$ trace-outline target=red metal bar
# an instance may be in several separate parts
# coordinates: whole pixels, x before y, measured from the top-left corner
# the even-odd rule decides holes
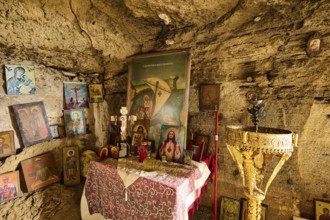
[[[218,155],[218,109],[216,109],[215,115],[216,119],[215,128],[215,158],[214,175],[214,220],[217,220],[217,173]]]

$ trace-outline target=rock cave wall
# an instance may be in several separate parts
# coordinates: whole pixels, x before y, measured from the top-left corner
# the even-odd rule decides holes
[[[61,150],[64,146],[77,145],[82,147],[101,146],[107,142],[109,115],[117,112],[126,102],[127,77],[128,65],[127,58],[137,54],[174,49],[191,48],[191,75],[189,99],[189,121],[188,130],[212,135],[214,131],[214,112],[199,112],[199,88],[202,83],[220,83],[218,189],[219,197],[224,196],[240,199],[244,197],[241,180],[236,166],[224,144],[225,126],[229,124],[253,125],[246,110],[248,106],[245,95],[249,91],[257,91],[265,102],[267,117],[260,122],[260,126],[287,129],[299,134],[298,147],[272,183],[264,201],[269,207],[269,219],[291,219],[293,215],[313,218],[313,199],[330,200],[329,170],[330,154],[329,126],[330,104],[330,54],[329,45],[330,39],[328,15],[330,4],[327,0],[313,1],[230,1],[217,4],[212,1],[195,1],[189,4],[150,0],[146,1],[65,0],[57,1],[12,1],[0,2],[0,53],[2,69],[0,106],[1,130],[15,129],[15,144],[19,153],[6,159],[0,167],[0,173],[15,170],[21,160],[32,157],[50,150],[56,155],[57,165],[61,167]],[[105,103],[91,107],[87,112],[90,118],[90,133],[77,139],[63,138],[25,148],[21,147],[17,130],[14,126],[13,114],[8,106],[16,104],[42,100],[45,104],[48,119],[53,123],[62,123],[63,109],[63,81],[89,81],[96,74],[98,80],[104,83],[106,90]],[[45,213],[55,216],[59,209],[67,205],[67,198],[59,200],[41,200],[51,189],[46,189],[33,193],[26,193],[21,197],[1,205],[1,216],[10,220],[24,215],[42,219]],[[4,64],[25,64],[36,66],[37,96],[6,96]],[[314,57],[307,57],[306,46],[309,37],[317,31],[322,35],[322,52]],[[207,193],[203,197],[203,204],[211,207],[213,203],[213,186],[210,182]],[[24,202],[32,199],[31,207],[39,204],[40,209],[30,209],[27,205],[24,211],[18,212]],[[8,207],[16,207],[17,212],[10,212]],[[214,153],[214,136],[210,148]],[[63,189],[55,187],[55,194]]]

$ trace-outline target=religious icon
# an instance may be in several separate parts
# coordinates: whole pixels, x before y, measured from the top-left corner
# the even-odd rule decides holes
[[[315,220],[326,220],[330,219],[330,201],[329,201],[314,199],[314,206]]]
[[[79,151],[78,147],[66,147],[64,148],[63,149],[63,170],[64,184],[67,185],[75,185],[80,183],[80,174],[79,155]]]
[[[36,94],[35,77],[34,70],[34,66],[9,65],[5,65],[6,78],[7,92],[8,95],[12,95],[31,94]]]
[[[228,219],[235,220],[239,220],[240,214],[240,203],[238,200],[227,197],[222,197],[221,200],[220,208],[220,212],[219,219],[224,219],[222,220]]]
[[[3,158],[12,155],[16,153],[16,151],[14,143],[14,138],[13,131],[3,131],[5,132],[0,132],[0,158]]]
[[[75,135],[84,134],[86,133],[85,120],[83,110],[77,109],[73,110],[64,110],[64,118],[66,134],[69,137],[71,137]]]
[[[307,51],[306,51],[308,56],[311,57],[312,57],[316,56],[320,54],[322,49],[322,41],[321,34],[317,32],[311,36],[308,41],[307,46]]]
[[[201,111],[206,110],[215,110],[219,107],[220,91],[220,85],[218,84],[202,84],[200,88],[199,95],[199,108]]]
[[[99,161],[101,161],[109,157],[110,155],[109,156],[109,151],[108,146],[103,146],[105,147],[102,147],[98,149],[98,153]]]
[[[23,170],[24,178],[29,192],[33,191],[51,184],[59,181],[59,176],[54,157],[52,153],[48,153],[35,157],[34,157],[20,162]]]
[[[90,99],[90,103],[98,103],[103,102],[103,88],[102,84],[90,84],[89,87],[89,93]]]
[[[155,141],[156,146],[158,147],[160,130],[162,124],[173,125],[178,125],[187,126],[187,115],[190,75],[190,53],[186,50],[180,51],[169,51],[165,53],[150,54],[132,57],[129,68],[127,99],[127,107],[130,115],[136,115],[138,120],[150,120],[147,138]]]
[[[185,140],[184,130],[183,126],[162,125],[161,129],[161,133],[160,142],[157,151],[157,159],[161,159],[165,156],[167,161],[170,162],[177,162],[181,163],[182,162],[183,154],[183,145]]]
[[[0,174],[0,202],[4,201],[17,197],[20,193],[20,186],[19,175],[19,171],[15,171],[13,172],[6,173],[4,174]]]
[[[87,84],[82,82],[64,82],[63,86],[64,88],[64,92],[66,109],[89,108],[88,107],[88,95]]]
[[[82,176],[86,178],[88,173],[88,169],[91,161],[96,161],[98,160],[98,156],[97,155],[94,151],[90,150],[86,150],[81,154],[80,159],[80,172],[81,176]]]
[[[51,140],[52,136],[46,115],[46,113],[43,102],[32,102],[34,103],[29,103],[14,105],[13,108],[22,139],[24,146],[30,146],[44,141]]]

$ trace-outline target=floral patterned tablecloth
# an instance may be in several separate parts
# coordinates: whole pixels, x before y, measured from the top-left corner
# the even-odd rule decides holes
[[[88,173],[85,186],[85,194],[90,214],[99,213],[105,218],[112,219],[140,219],[188,219],[188,208],[200,195],[200,189],[206,181],[210,173],[210,171],[205,163],[201,163],[193,162],[192,166],[174,163],[163,163],[160,161],[156,161],[154,171],[148,172],[143,171],[143,164],[138,162],[136,158],[129,158],[119,161],[110,158],[101,162],[91,162]]]

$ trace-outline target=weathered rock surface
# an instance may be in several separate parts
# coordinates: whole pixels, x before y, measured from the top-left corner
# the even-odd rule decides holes
[[[249,116],[245,108],[249,107],[244,95],[249,91],[257,91],[266,104],[267,118],[261,121],[260,125],[291,130],[300,134],[299,146],[275,179],[264,202],[269,205],[269,219],[291,219],[293,214],[313,218],[313,198],[330,200],[330,176],[326,173],[330,168],[330,141],[329,137],[330,93],[330,52],[329,47],[330,37],[330,22],[329,18],[330,4],[328,0],[308,1],[261,0],[213,1],[196,0],[187,2],[150,0],[145,1],[119,0],[110,1],[102,0],[68,0],[54,1],[11,0],[0,2],[0,56],[3,64],[31,64],[39,66],[37,80],[39,93],[34,97],[6,96],[4,78],[0,79],[3,88],[0,92],[1,96],[0,129],[7,130],[12,128],[11,114],[8,109],[9,105],[36,100],[44,100],[49,120],[61,121],[63,105],[62,84],[63,80],[73,80],[67,76],[58,75],[61,71],[77,74],[100,74],[99,80],[106,86],[106,103],[91,110],[92,115],[96,112],[95,125],[92,130],[97,136],[97,143],[105,143],[106,139],[109,114],[117,113],[121,104],[125,103],[128,67],[127,58],[136,54],[162,50],[191,48],[192,59],[189,114],[191,118],[188,130],[198,131],[205,134],[214,134],[214,117],[212,112],[200,112],[198,106],[198,92],[200,83],[221,83],[220,99],[219,160],[218,178],[219,194],[239,199],[243,197],[241,179],[224,143],[225,125],[238,123],[246,125],[251,124]],[[311,58],[306,55],[306,46],[309,36],[318,31],[322,36],[323,50],[318,56]],[[211,184],[208,192],[203,198],[203,203],[209,206],[213,203]],[[16,168],[5,163],[0,169],[0,174]],[[211,148],[214,152],[214,137],[211,138]],[[53,147],[46,145],[47,150]]]

